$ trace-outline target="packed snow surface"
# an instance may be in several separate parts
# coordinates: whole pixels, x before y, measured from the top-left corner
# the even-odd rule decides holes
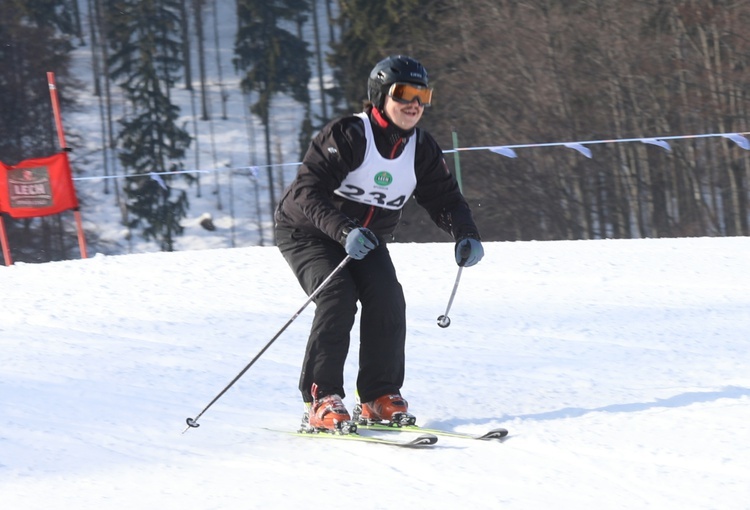
[[[750,239],[745,238],[485,243],[486,256],[479,265],[464,270],[450,313],[451,327],[438,328],[436,318],[444,313],[457,273],[450,243],[389,245],[407,296],[409,325],[405,395],[421,425],[474,433],[505,426],[511,434],[505,443],[444,438],[431,450],[410,450],[378,445],[308,439],[277,432],[296,429],[303,409],[296,382],[314,306],[307,307],[250,370],[199,419],[201,426],[184,432],[186,418],[196,416],[288,322],[307,299],[274,246],[114,256],[0,268],[3,307],[0,313],[0,497],[2,509],[53,509],[450,508],[559,509],[605,508],[750,509]],[[348,407],[354,403],[358,334],[356,326],[347,367]]]

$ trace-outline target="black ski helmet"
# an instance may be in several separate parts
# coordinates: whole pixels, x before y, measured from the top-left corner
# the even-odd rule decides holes
[[[379,62],[375,65],[370,74],[368,81],[368,98],[376,108],[382,109],[384,105],[386,96],[389,88],[393,83],[410,83],[426,87],[428,86],[428,75],[426,69],[417,61],[407,56],[398,55],[394,56],[390,56]]]

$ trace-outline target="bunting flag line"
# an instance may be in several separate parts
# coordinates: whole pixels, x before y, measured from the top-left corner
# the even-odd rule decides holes
[[[491,146],[463,147],[445,150],[444,154],[469,151],[489,151],[513,159],[518,157],[517,149],[525,149],[551,147],[563,147],[575,150],[589,159],[594,159],[594,154],[588,145],[624,143],[632,143],[636,142],[660,147],[669,153],[673,149],[668,141],[675,140],[711,138],[722,138],[730,140],[744,150],[750,150],[750,141],[747,137],[750,132],[737,132],[735,133],[719,133],[654,137],[630,138],[561,142]],[[197,169],[155,173],[151,172],[144,174],[77,177],[72,180],[93,180],[148,176],[156,180],[156,175],[168,175],[217,172],[227,170],[249,170],[255,179],[260,169],[272,167],[299,166],[301,162],[207,169]]]
[[[657,137],[629,138],[601,140],[596,140],[565,142],[558,142],[531,144],[526,144],[456,148],[444,151],[444,153],[450,153],[468,151],[487,150],[511,158],[518,158],[517,149],[549,147],[564,147],[574,149],[588,158],[593,158],[593,153],[586,145],[622,143],[629,143],[638,142],[658,146],[671,153],[671,147],[667,140],[674,140],[708,138],[724,138],[730,140],[745,150],[750,150],[750,140],[746,137],[750,132],[739,132],[737,133],[718,133],[691,135],[681,135]]]

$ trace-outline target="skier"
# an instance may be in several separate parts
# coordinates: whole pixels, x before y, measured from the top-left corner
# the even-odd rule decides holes
[[[344,404],[344,367],[359,301],[361,305],[359,367],[356,385],[358,403],[354,416],[360,420],[415,423],[400,392],[404,380],[406,323],[404,294],[386,245],[398,224],[403,206],[412,194],[436,224],[454,237],[456,263],[467,268],[479,262],[485,253],[469,207],[444,160],[441,149],[430,134],[416,127],[434,93],[428,85],[428,75],[421,63],[402,55],[388,57],[375,65],[368,79],[368,97],[363,112],[333,121],[324,127],[311,143],[296,176],[282,196],[275,215],[277,245],[308,296],[348,256],[352,258],[315,299],[316,309],[305,353],[299,385],[306,408],[307,427],[337,431],[352,419]]]

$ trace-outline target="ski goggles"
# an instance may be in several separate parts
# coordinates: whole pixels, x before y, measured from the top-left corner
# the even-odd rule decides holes
[[[430,106],[431,102],[433,89],[428,87],[424,87],[408,83],[393,83],[389,89],[388,95],[396,101],[400,103],[406,104],[410,103],[416,99],[421,106]]]

